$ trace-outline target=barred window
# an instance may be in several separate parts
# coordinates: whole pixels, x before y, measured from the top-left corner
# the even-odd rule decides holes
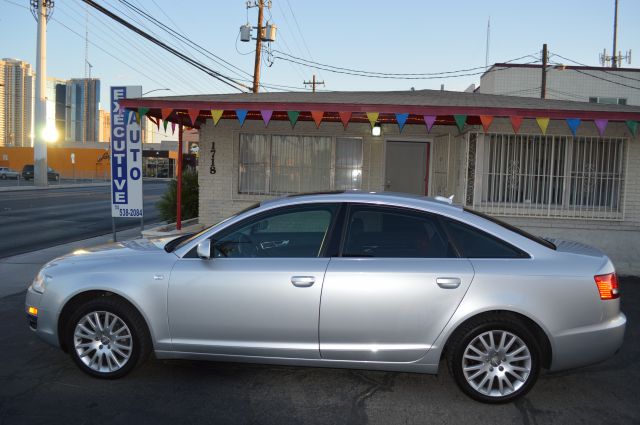
[[[238,192],[246,194],[282,194],[319,191],[335,189],[360,189],[362,185],[362,167],[363,155],[361,138],[337,138],[325,136],[272,135],[240,134],[239,151],[239,177]]]
[[[468,198],[477,209],[497,215],[546,216],[575,218],[616,219],[622,218],[622,201],[624,181],[624,138],[577,137],[500,134],[488,134],[483,137],[476,135],[474,149],[469,151],[468,161],[475,164],[475,179],[468,182],[467,193],[473,192],[474,196]]]

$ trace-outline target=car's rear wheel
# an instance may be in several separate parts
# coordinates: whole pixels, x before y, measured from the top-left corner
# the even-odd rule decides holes
[[[6,180],[7,179],[7,175],[5,174],[1,174],[0,177],[2,180]]]
[[[533,334],[517,319],[496,315],[473,321],[464,325],[456,331],[450,345],[448,361],[450,370],[459,387],[468,395],[478,401],[489,403],[502,403],[511,401],[526,394],[533,386],[538,378],[540,367],[540,348]]]
[[[151,345],[146,325],[136,310],[123,300],[113,297],[102,297],[87,302],[79,307],[71,317],[67,325],[67,336],[66,343],[71,356],[80,369],[92,376],[110,379],[118,378],[127,374],[147,357],[150,351]]]

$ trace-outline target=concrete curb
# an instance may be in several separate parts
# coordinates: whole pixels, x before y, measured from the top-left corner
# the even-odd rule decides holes
[[[34,191],[41,190],[58,189],[75,188],[88,187],[92,187],[109,186],[109,182],[100,182],[96,183],[79,183],[61,184],[49,185],[45,187],[33,186],[22,186],[0,187],[0,192],[25,191]]]

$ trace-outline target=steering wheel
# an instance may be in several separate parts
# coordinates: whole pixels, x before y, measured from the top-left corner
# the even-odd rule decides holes
[[[239,257],[248,258],[257,257],[258,255],[257,246],[249,236],[240,232],[238,239],[238,251]]]

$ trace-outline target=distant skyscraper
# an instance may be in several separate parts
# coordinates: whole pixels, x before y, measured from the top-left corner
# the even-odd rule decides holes
[[[47,77],[46,88],[46,124],[47,128],[55,128],[58,132],[58,140],[64,141],[64,130],[61,132],[57,124],[57,111],[59,98],[57,93],[59,85],[66,85],[66,80],[53,77]],[[65,95],[63,91],[62,103],[64,112]],[[64,114],[63,116],[63,122],[64,120]],[[64,121],[63,126],[64,128]]]
[[[67,85],[66,81],[62,83],[56,84],[55,89],[55,126],[58,133],[58,141],[66,141],[66,101]]]
[[[0,81],[3,85],[0,89],[0,130],[0,146],[32,146],[33,73],[31,65],[21,60],[4,58],[0,62]]]
[[[111,130],[111,119],[110,112],[103,109],[99,109],[99,137],[98,142],[110,142]]]
[[[65,141],[78,142],[82,143],[95,142],[99,140],[99,112],[100,80],[96,78],[88,78],[86,79],[72,79],[67,82],[66,89],[65,118],[66,116]]]

